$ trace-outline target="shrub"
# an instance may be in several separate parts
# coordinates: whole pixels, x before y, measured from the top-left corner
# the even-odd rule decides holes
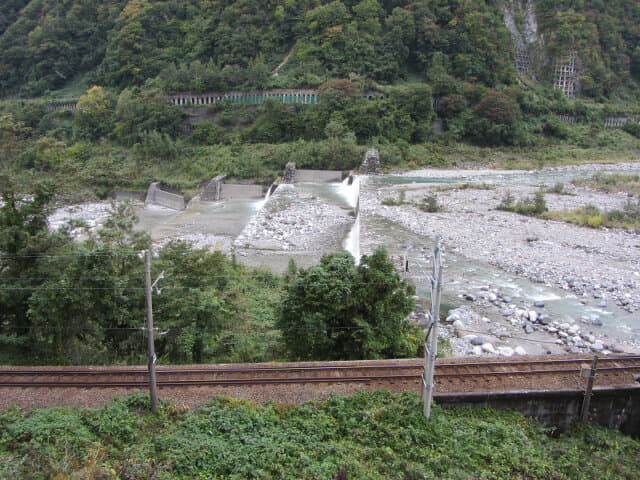
[[[501,202],[496,208],[500,210],[509,211],[523,215],[540,216],[548,210],[543,192],[539,191],[532,197],[529,197],[519,200],[516,204],[513,195],[509,192],[506,193]]]
[[[434,213],[439,211],[442,209],[438,203],[437,198],[433,193],[429,195],[424,197],[421,202],[417,205],[420,210],[430,213]]]

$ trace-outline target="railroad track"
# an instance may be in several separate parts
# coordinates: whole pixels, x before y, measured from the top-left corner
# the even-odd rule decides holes
[[[403,360],[282,364],[260,364],[157,367],[157,387],[168,388],[250,386],[324,384],[328,390],[331,384],[367,384],[369,388],[420,389],[423,363],[420,359]],[[437,361],[434,376],[435,392],[449,393],[462,392],[582,388],[586,381],[580,374],[581,370],[590,368],[593,357],[572,355],[557,357],[525,357],[502,359],[445,359]],[[145,388],[148,384],[146,367],[0,367],[0,388]],[[612,386],[636,384],[640,375],[640,355],[617,355],[599,358],[596,386]]]

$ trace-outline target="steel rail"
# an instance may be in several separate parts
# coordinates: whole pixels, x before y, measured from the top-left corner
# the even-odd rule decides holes
[[[158,381],[157,386],[206,386],[229,385],[247,385],[293,383],[369,383],[377,381],[391,382],[400,381],[419,381],[422,375],[390,375],[384,376],[338,377],[307,377],[285,378],[263,378],[241,379],[214,379],[178,380]],[[45,388],[68,387],[83,388],[106,387],[121,387],[134,388],[148,386],[148,381],[133,381],[71,382],[48,382],[20,382],[10,383],[0,382],[0,387],[14,387],[21,388],[30,387]]]
[[[423,367],[421,361],[408,360],[408,364],[353,365],[307,366],[268,367],[220,368],[175,369],[170,366],[159,367],[157,372],[164,375],[175,374],[239,373],[266,372],[290,372],[335,370],[340,371],[386,369],[410,369]],[[105,367],[100,370],[94,370],[95,367],[87,367],[87,369],[66,369],[62,370],[32,369],[21,368],[17,369],[0,370],[0,375],[62,375],[66,376],[75,375],[125,375],[146,374],[147,368],[142,366],[137,368],[123,369]],[[508,367],[519,365],[547,365],[591,362],[594,358],[535,360],[510,361],[508,362],[498,361],[463,363],[437,363],[436,368],[441,370],[448,368],[477,368],[501,366]],[[640,356],[620,356],[618,357],[601,357],[599,362],[604,363],[623,361],[640,361]]]

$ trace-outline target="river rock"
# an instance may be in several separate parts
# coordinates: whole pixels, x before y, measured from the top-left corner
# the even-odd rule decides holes
[[[500,346],[496,349],[498,353],[499,354],[503,356],[509,357],[513,356],[515,352],[513,351],[515,350],[510,347],[506,346]]]
[[[535,301],[533,305],[537,308],[544,308],[545,306],[545,302],[543,301]]]
[[[521,346],[519,345],[514,348],[514,353],[519,356],[522,356],[527,354],[526,350]]]
[[[625,352],[624,347],[618,344],[611,344],[608,346],[609,350],[610,350],[615,353],[623,353]]]
[[[463,338],[465,334],[464,331],[464,327],[465,327],[464,323],[460,320],[456,320],[453,324],[453,326],[455,333],[459,338]]]
[[[600,327],[604,324],[603,323],[601,319],[596,317],[591,322],[591,324],[595,326]]]
[[[481,356],[483,354],[483,350],[481,346],[474,346],[472,349],[472,354],[477,356]]]
[[[484,339],[480,337],[475,336],[471,336],[473,337],[469,340],[468,340],[472,345],[476,346],[480,346],[484,343]]]
[[[591,345],[590,346],[591,350],[595,352],[600,352],[604,350],[604,345],[602,344],[603,343],[598,341]]]
[[[550,316],[547,314],[539,314],[537,319],[539,324],[545,325],[549,325],[549,324],[551,320]]]
[[[524,327],[524,329],[525,333],[530,334],[534,332],[534,328],[533,327],[530,323],[526,323]]]
[[[483,343],[481,347],[482,349],[483,350],[488,353],[495,354],[497,353],[494,347],[491,343],[487,342],[485,343]]]
[[[528,312],[528,317],[530,321],[535,323],[537,321],[538,317],[538,316],[537,312],[532,310]]]

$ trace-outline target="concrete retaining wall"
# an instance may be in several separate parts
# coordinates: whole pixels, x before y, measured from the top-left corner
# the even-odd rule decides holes
[[[226,183],[221,185],[220,195],[220,199],[254,198],[262,198],[264,195],[264,190],[262,185],[227,184]]]
[[[150,184],[147,193],[145,203],[153,203],[177,210],[183,210],[185,207],[185,201],[183,196],[164,191],[160,187],[160,182],[154,182]]]
[[[302,169],[297,169],[294,179],[294,183],[327,183],[342,182],[342,172],[340,171],[311,170]]]
[[[490,407],[496,409],[511,409],[519,411],[526,416],[535,417],[544,425],[557,428],[561,431],[566,431],[579,416],[585,392],[579,390],[532,392],[528,391],[500,393],[434,394],[434,401],[445,408],[462,407]],[[589,421],[636,436],[640,435],[640,386],[630,386],[626,388],[594,388],[589,415]]]
[[[113,191],[110,196],[118,202],[122,202],[132,200],[141,201],[145,200],[145,196],[144,192],[136,191]]]
[[[200,200],[205,201],[218,201],[220,198],[220,193],[223,185],[227,175],[218,175],[209,181],[200,197]]]

